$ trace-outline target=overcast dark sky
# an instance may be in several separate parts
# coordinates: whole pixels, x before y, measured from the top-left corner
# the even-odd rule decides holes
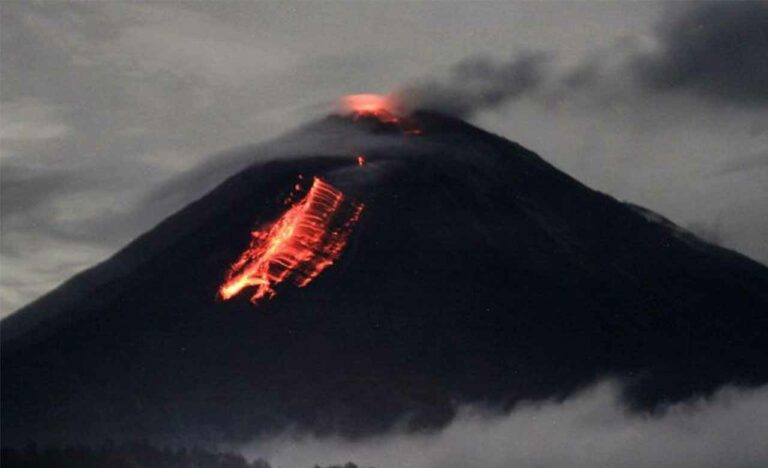
[[[154,3],[102,2],[4,2],[0,6],[0,95],[2,126],[2,270],[0,304],[4,316],[81,270],[103,259],[187,201],[191,189],[170,203],[158,203],[156,195],[171,187],[210,183],[185,174],[201,164],[215,168],[225,149],[265,140],[326,112],[337,97],[347,93],[399,91],[413,106],[429,106],[462,115],[529,148],[590,186],[652,209],[714,241],[768,263],[768,93],[768,7],[766,3],[536,2],[517,3],[163,2]]]

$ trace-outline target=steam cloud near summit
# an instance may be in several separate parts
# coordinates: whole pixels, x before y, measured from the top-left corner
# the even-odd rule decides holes
[[[405,110],[428,109],[463,117],[485,110],[489,110],[540,91],[542,96],[563,95],[581,89],[596,89],[602,86],[629,83],[634,91],[643,92],[688,90],[709,98],[723,99],[747,106],[763,106],[768,104],[768,59],[768,3],[751,1],[737,2],[703,2],[688,7],[668,6],[668,16],[655,28],[654,46],[648,51],[634,44],[599,53],[570,69],[559,73],[555,72],[553,55],[539,51],[527,51],[505,61],[486,56],[472,56],[461,61],[449,69],[445,76],[425,79],[404,86],[393,94]]]
[[[472,57],[460,62],[451,69],[447,78],[442,80],[437,79],[429,80],[403,88],[395,93],[396,99],[406,110],[425,109],[433,110],[459,116],[468,116],[481,109],[490,109],[517,98],[537,88],[544,79],[547,55],[540,53],[526,53],[508,62],[497,62],[485,57]]]

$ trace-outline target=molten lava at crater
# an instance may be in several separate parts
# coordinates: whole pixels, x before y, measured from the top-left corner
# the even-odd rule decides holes
[[[276,296],[275,285],[290,279],[297,287],[304,287],[338,259],[347,243],[348,239],[364,208],[363,204],[348,200],[343,193],[322,179],[315,177],[311,187],[304,197],[297,201],[275,221],[252,232],[249,246],[229,269],[225,282],[220,286],[218,294],[221,299],[228,300],[247,288],[256,287],[250,300],[255,304],[262,300]],[[289,203],[294,197],[289,197]]]
[[[351,115],[353,120],[372,119],[386,125],[391,125],[398,128],[404,135],[419,135],[424,132],[413,118],[398,115],[396,109],[401,106],[390,96],[386,96],[375,94],[357,94],[344,96],[341,100],[340,107],[343,113]]]
[[[397,123],[398,118],[393,110],[395,106],[393,101],[389,97],[375,94],[357,94],[343,97],[341,103],[342,110],[347,113],[351,113],[355,119],[367,117],[376,119],[384,123]]]

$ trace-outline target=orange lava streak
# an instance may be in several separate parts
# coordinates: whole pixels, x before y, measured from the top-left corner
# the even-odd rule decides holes
[[[297,202],[273,223],[253,232],[250,244],[228,271],[226,280],[219,288],[219,298],[228,300],[247,287],[256,287],[250,301],[255,304],[262,299],[275,297],[274,286],[290,278],[299,287],[305,286],[338,258],[346,245],[349,236],[364,208],[364,204],[347,201],[341,191],[315,176],[312,186],[304,198]]]

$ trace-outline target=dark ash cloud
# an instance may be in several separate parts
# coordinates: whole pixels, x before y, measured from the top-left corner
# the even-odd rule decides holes
[[[603,50],[597,50],[568,69],[556,71],[553,66],[554,52],[525,52],[508,61],[501,61],[482,56],[469,57],[454,65],[445,77],[428,79],[405,86],[395,93],[405,110],[428,109],[468,118],[478,111],[492,109],[535,92],[544,104],[550,104],[575,93],[587,93],[594,102],[606,96],[627,100],[639,95],[645,99],[663,91],[693,91],[702,96],[727,100],[749,107],[768,106],[768,2],[739,1],[735,2],[700,2],[682,7],[677,5],[666,8],[667,15],[655,28],[654,47],[650,51],[629,37]]]
[[[550,58],[548,54],[537,52],[526,52],[507,62],[497,61],[488,57],[480,56],[467,58],[451,68],[447,77],[443,79],[432,79],[406,86],[395,93],[399,102],[409,110],[426,109],[438,111],[457,116],[469,116],[478,111],[497,107],[522,96],[539,88],[548,73],[546,67]]]
[[[701,2],[691,7],[678,11],[657,27],[658,50],[635,58],[632,68],[644,84],[655,90],[667,90],[690,88],[709,96],[732,100],[749,105],[768,105],[768,2],[759,1]]]

